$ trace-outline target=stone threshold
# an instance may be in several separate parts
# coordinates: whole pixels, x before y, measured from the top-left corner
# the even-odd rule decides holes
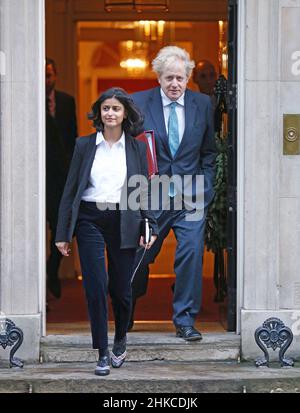
[[[163,360],[168,361],[197,361],[201,362],[208,361],[238,361],[240,356],[240,336],[233,333],[203,333],[203,341],[187,342],[182,339],[175,336],[174,332],[132,332],[128,334],[127,351],[128,352],[127,361],[129,362]],[[97,350],[92,349],[90,333],[89,335],[49,335],[41,339],[41,354],[40,361],[57,363],[58,362],[92,362],[96,361],[98,355]],[[113,333],[109,333],[109,347],[112,348],[113,338]]]

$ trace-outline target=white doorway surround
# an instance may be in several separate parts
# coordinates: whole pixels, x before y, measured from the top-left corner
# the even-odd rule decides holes
[[[294,340],[288,353],[299,357],[300,351],[300,297],[299,278],[300,256],[300,233],[299,229],[300,217],[299,209],[300,191],[299,180],[300,160],[299,155],[283,155],[283,114],[294,114],[300,112],[300,74],[293,74],[295,52],[300,49],[298,27],[300,16],[300,0],[239,0],[239,8],[238,105],[239,109],[238,130],[238,297],[240,308],[240,328],[242,344],[242,358],[251,359],[261,355],[254,339],[254,330],[270,317],[278,317],[294,332]]]
[[[45,110],[45,76],[44,71],[45,41],[44,0],[0,0],[0,41],[1,61],[0,88],[1,190],[0,224],[1,228],[0,283],[0,304],[1,316],[12,320],[24,333],[24,342],[16,354],[25,360],[38,360],[40,340],[45,310],[45,134],[44,114]],[[0,357],[7,359],[9,350],[0,352]]]

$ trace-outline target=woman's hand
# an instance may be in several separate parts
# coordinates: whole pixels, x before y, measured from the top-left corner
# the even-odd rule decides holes
[[[150,249],[152,245],[153,245],[157,238],[157,235],[152,235],[149,243],[147,244],[144,243],[144,238],[142,235],[140,238],[140,246],[146,248],[146,249]]]
[[[56,242],[55,244],[58,249],[63,256],[69,256],[69,254],[71,251],[70,247],[70,243],[68,242]]]

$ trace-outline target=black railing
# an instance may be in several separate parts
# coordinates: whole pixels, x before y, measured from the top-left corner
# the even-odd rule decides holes
[[[275,351],[279,347],[279,360],[282,367],[291,367],[295,364],[292,358],[284,357],[286,351],[292,343],[293,339],[293,334],[289,327],[285,326],[285,324],[278,318],[273,317],[266,320],[261,327],[257,328],[255,332],[255,340],[257,344],[264,354],[264,356],[256,359],[255,365],[258,367],[269,367],[269,360],[268,347]]]
[[[12,346],[9,357],[10,367],[23,367],[24,364],[23,361],[16,357],[14,355],[21,345],[23,341],[23,333],[21,329],[17,327],[14,322],[9,319],[5,318],[0,318],[0,344],[4,350],[7,346]]]

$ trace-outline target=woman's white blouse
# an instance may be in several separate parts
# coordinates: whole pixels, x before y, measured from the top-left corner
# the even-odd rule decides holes
[[[120,139],[110,147],[108,143],[105,140],[102,132],[97,132],[96,145],[97,147],[92,167],[88,186],[83,193],[82,200],[90,202],[105,202],[120,203],[122,187],[126,178],[127,171],[125,145],[125,135],[123,131]]]

